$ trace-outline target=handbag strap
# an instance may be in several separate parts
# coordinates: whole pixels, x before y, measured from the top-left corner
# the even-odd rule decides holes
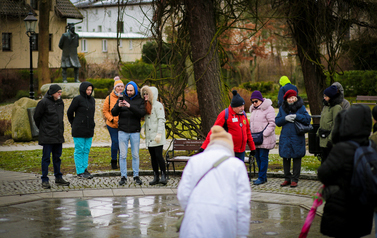
[[[268,127],[269,123],[268,123],[264,129],[261,131],[264,132],[264,130]]]
[[[206,174],[207,174],[213,169],[217,167],[223,162],[229,158],[231,157],[229,156],[224,156],[221,158],[213,164],[211,168],[205,173],[203,174],[196,184],[194,188],[196,187]]]

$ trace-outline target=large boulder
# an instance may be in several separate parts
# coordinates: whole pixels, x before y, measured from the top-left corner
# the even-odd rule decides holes
[[[11,123],[12,127],[12,137],[14,141],[21,142],[26,142],[30,141],[34,139],[32,134],[30,122],[27,108],[32,108],[36,107],[38,102],[34,100],[24,97],[17,101],[13,104],[12,113]]]
[[[58,84],[62,89],[62,96],[60,96],[64,99],[70,98],[74,98],[75,96],[79,95],[79,88],[81,83],[55,83]],[[45,84],[43,85],[42,85],[41,89],[40,89],[43,96],[44,96],[49,89],[49,88],[51,84]],[[92,96],[94,97],[94,92],[93,90]]]

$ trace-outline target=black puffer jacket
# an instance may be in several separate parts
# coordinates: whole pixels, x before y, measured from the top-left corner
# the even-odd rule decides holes
[[[95,108],[95,102],[94,98],[90,95],[85,94],[87,89],[90,85],[94,91],[93,85],[89,82],[85,81],[86,82],[82,82],[79,89],[80,95],[74,97],[69,108],[68,107],[67,116],[72,128],[72,137],[76,137],[87,138],[93,137],[95,124],[94,120]]]
[[[326,201],[321,223],[321,233],[325,235],[339,237],[360,237],[370,234],[372,228],[373,216],[373,209],[361,204],[359,198],[350,185],[353,171],[354,154],[357,147],[347,141],[352,140],[362,145],[368,145],[369,141],[368,138],[370,134],[372,125],[371,116],[371,111],[366,105],[353,105],[350,109],[341,111],[336,117],[333,134],[333,141],[334,145],[327,159],[318,169],[318,178],[325,186],[324,194]],[[373,143],[375,150],[377,146]]]
[[[111,111],[113,116],[118,116],[119,114],[118,129],[121,131],[128,133],[133,133],[140,132],[141,126],[140,121],[142,117],[146,114],[145,106],[144,105],[144,101],[140,96],[140,94],[136,91],[137,95],[133,97],[132,96],[132,101],[129,97],[125,96],[124,98],[129,104],[130,102],[130,108],[126,107],[119,107],[119,98],[118,100]]]
[[[64,110],[64,103],[61,98],[55,101],[51,95],[47,92],[42,100],[38,102],[34,115],[34,119],[35,123],[39,130],[39,136],[38,140],[40,145],[49,144],[59,144],[64,142],[64,124],[63,120]]]

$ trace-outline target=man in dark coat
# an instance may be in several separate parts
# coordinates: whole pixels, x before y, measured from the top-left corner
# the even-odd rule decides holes
[[[357,147],[348,141],[351,140],[361,145],[368,145],[372,126],[371,112],[370,108],[364,105],[358,104],[352,106],[347,110],[343,110],[336,116],[334,128],[332,134],[332,141],[334,145],[325,162],[318,168],[318,178],[325,186],[323,194],[326,201],[321,222],[321,233],[328,236],[335,237],[361,237],[370,234],[372,229],[373,215],[373,209],[361,203],[358,195],[350,185],[354,167],[354,155]],[[374,142],[372,147],[377,148]]]
[[[131,80],[126,86],[125,92],[123,93],[124,97],[119,97],[118,101],[114,106],[111,112],[113,116],[119,116],[118,126],[118,130],[119,145],[120,151],[119,162],[121,173],[121,180],[118,185],[124,185],[127,180],[127,160],[126,162],[129,141],[131,144],[132,162],[133,174],[133,178],[136,183],[140,185],[143,184],[139,177],[139,157],[140,135],[141,126],[140,121],[142,117],[146,114],[144,103],[144,99],[140,95],[137,84]]]
[[[59,42],[59,48],[62,49],[62,57],[61,62],[62,72],[63,82],[67,84],[67,68],[74,68],[74,74],[75,82],[80,82],[79,79],[79,69],[81,65],[79,61],[77,52],[77,48],[79,45],[79,37],[77,33],[75,33],[75,28],[73,23],[69,23],[67,27],[69,32],[63,33]]]
[[[52,188],[50,187],[48,175],[48,167],[50,163],[50,155],[52,152],[55,180],[55,184],[59,185],[68,186],[71,184],[62,178],[62,174],[60,170],[61,163],[62,145],[64,141],[64,124],[63,120],[64,108],[64,104],[61,98],[62,90],[60,86],[56,84],[50,85],[50,87],[44,98],[37,104],[34,115],[34,121],[39,130],[39,144],[43,146],[42,165],[42,187],[46,189]]]

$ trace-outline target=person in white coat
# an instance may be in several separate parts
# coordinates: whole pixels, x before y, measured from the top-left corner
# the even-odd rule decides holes
[[[183,210],[185,210],[185,215],[180,228],[180,237],[212,237],[216,238],[245,237],[249,234],[250,218],[250,209],[251,191],[247,171],[243,162],[234,156],[232,136],[224,130],[222,126],[214,125],[211,130],[210,143],[204,152],[191,157],[183,172],[181,180],[178,187],[177,197]],[[210,171],[197,183],[202,176],[223,156],[231,157],[218,166]]]
[[[163,155],[163,146],[166,142],[165,127],[165,113],[163,105],[157,101],[158,97],[158,89],[155,87],[143,86],[141,89],[141,94],[144,99],[146,111],[147,113],[144,118],[145,122],[141,129],[141,135],[145,138],[145,142],[150,154],[151,158],[152,167],[154,172],[154,180],[148,183],[151,185],[155,185],[159,183],[165,185],[167,184],[166,175],[166,170],[165,163]],[[159,167],[161,171],[161,181],[159,178]]]
[[[259,185],[267,182],[267,174],[269,155],[269,151],[275,147],[276,143],[276,139],[275,130],[276,126],[275,121],[275,111],[272,105],[272,100],[263,98],[261,92],[256,90],[252,94],[250,99],[252,103],[249,110],[251,114],[250,121],[250,125],[251,133],[255,133],[263,131],[263,143],[260,145],[256,145],[256,150],[255,157],[257,162],[258,168],[258,179],[253,181],[253,185]]]

